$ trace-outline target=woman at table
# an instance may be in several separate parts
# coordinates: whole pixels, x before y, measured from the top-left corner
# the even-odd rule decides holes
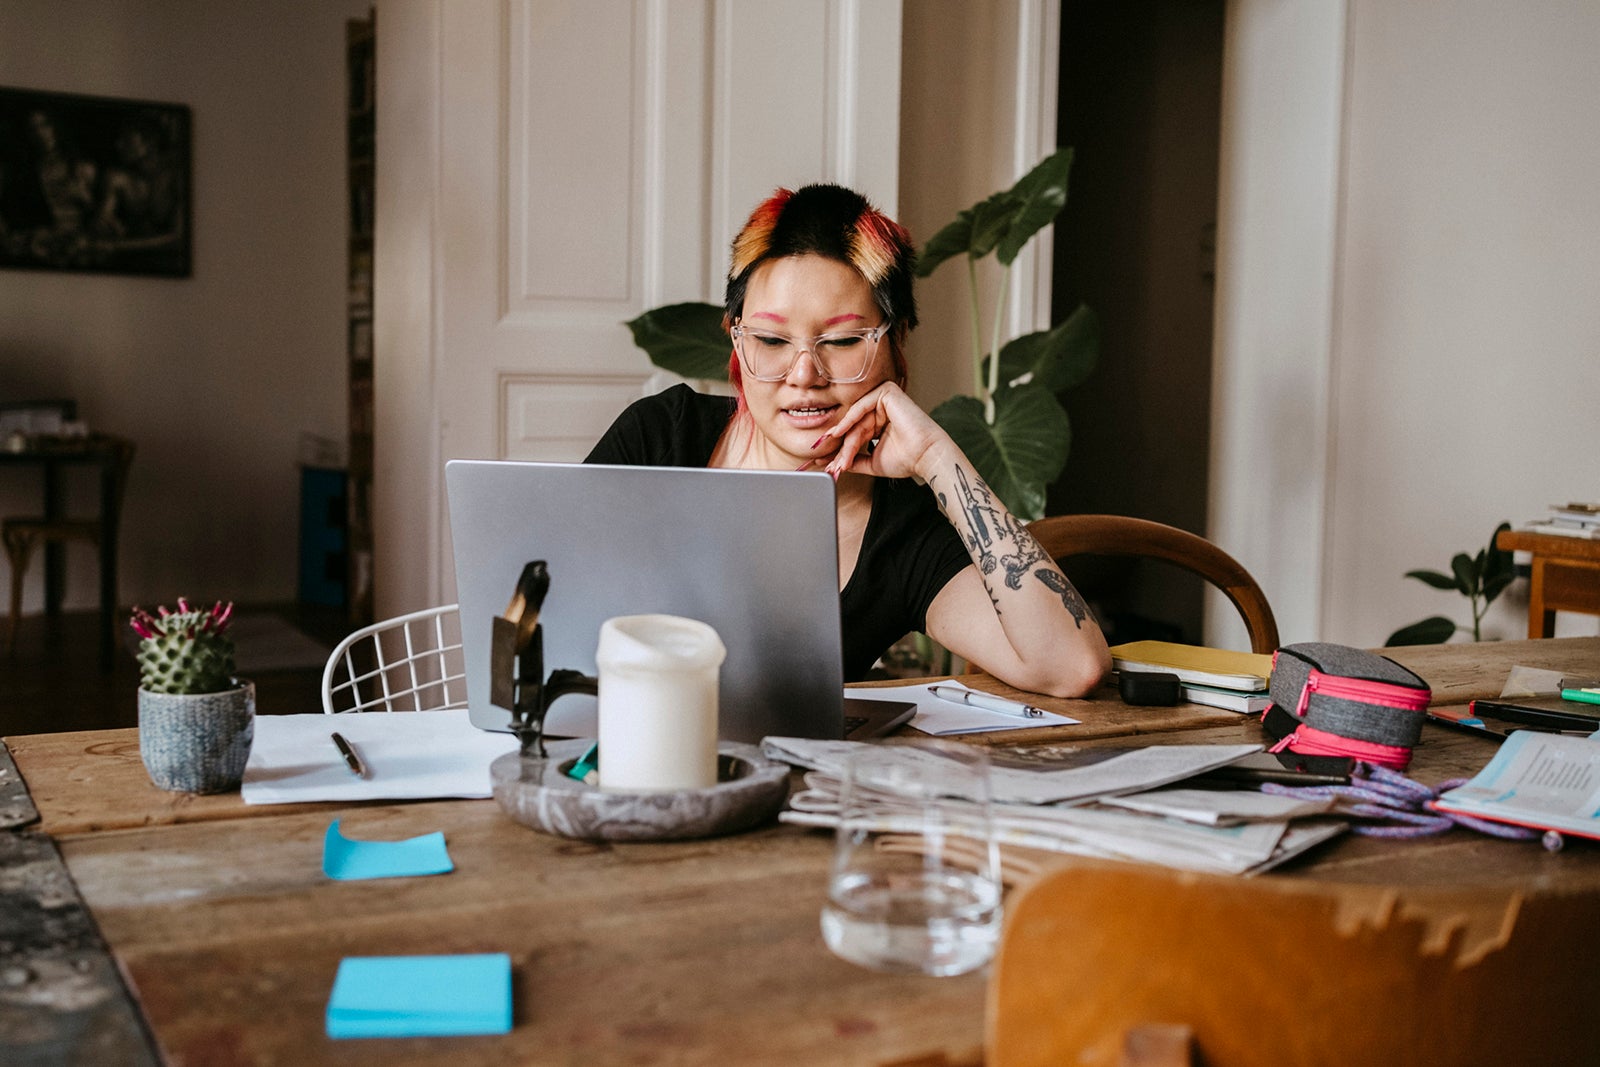
[[[900,636],[917,630],[1016,688],[1059,696],[1081,696],[1095,686],[1110,667],[1105,639],[1076,590],[1019,521],[997,498],[950,436],[906,394],[906,339],[917,321],[912,285],[913,247],[907,231],[853,191],[834,185],[811,185],[794,192],[781,189],[757,207],[733,243],[723,318],[734,345],[728,368],[735,398],[702,395],[682,385],[634,403],[619,417],[586,459],[591,463],[828,471],[835,479],[845,678],[857,681]]]

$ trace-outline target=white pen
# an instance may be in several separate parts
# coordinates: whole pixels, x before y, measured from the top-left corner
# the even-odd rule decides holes
[[[1044,710],[1035,706],[1010,700],[983,692],[952,686],[928,686],[928,691],[939,698],[956,703],[961,703],[991,711],[1027,718],[1040,718],[1045,714]]]

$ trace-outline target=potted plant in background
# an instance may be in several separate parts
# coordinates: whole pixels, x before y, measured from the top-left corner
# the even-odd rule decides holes
[[[1047,487],[1063,470],[1071,444],[1070,420],[1057,395],[1085,380],[1098,361],[1099,323],[1093,311],[1082,305],[1054,329],[1002,340],[1000,327],[1012,265],[1026,244],[1065,207],[1073,149],[1063,148],[1046,158],[1010,188],[973,205],[938,232],[920,251],[916,273],[924,278],[946,260],[962,255],[967,258],[972,326],[974,393],[951,397],[929,412],[967,455],[986,482],[1018,517],[1028,522],[1043,516]],[[723,308],[691,301],[655,308],[627,323],[635,342],[657,366],[688,379],[726,380],[730,343],[721,323]],[[992,254],[1000,272],[991,328],[984,330],[978,265]]]
[[[217,602],[211,609],[197,609],[180,596],[175,613],[161,606],[155,616],[135,606],[129,623],[140,639],[137,656],[142,674],[138,698],[138,722],[141,757],[153,782],[162,789],[196,793],[218,793],[239,787],[252,744],[255,703],[254,684],[234,677],[234,644],[227,631],[234,605]]]
[[[1474,642],[1482,641],[1481,622],[1490,605],[1514,579],[1513,553],[1496,547],[1499,532],[1510,528],[1510,522],[1502,522],[1491,536],[1487,546],[1472,557],[1463,551],[1453,556],[1450,574],[1424,569],[1407,571],[1405,577],[1417,579],[1436,589],[1457,591],[1470,600],[1472,614],[1471,634]],[[1396,630],[1385,642],[1385,647],[1445,643],[1459,630],[1466,631],[1467,627],[1459,626],[1449,617],[1440,615],[1427,618]]]

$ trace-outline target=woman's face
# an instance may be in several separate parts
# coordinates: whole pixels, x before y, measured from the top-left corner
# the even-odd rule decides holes
[[[824,334],[878,327],[884,318],[865,279],[850,265],[820,255],[808,254],[767,261],[751,274],[739,322],[752,328],[808,339]],[[761,439],[781,454],[767,458],[793,464],[830,452],[832,446],[813,447],[819,436],[838,422],[852,403],[892,376],[889,338],[880,339],[864,379],[846,384],[833,383],[823,376],[809,350],[801,353],[784,379],[772,382],[757,381],[747,373],[742,378],[746,403]]]

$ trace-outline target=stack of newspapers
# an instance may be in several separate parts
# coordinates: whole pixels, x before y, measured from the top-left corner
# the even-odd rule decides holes
[[[1330,816],[1333,799],[1307,800],[1252,791],[1185,788],[1181,783],[1261,750],[1256,745],[1163,745],[1140,748],[1049,748],[1041,758],[994,756],[991,765],[991,827],[1000,844],[1082,856],[1146,862],[1184,870],[1230,874],[1252,874],[1267,870],[1342,832],[1348,824]],[[844,762],[855,752],[871,746],[879,759],[925,760],[916,747],[768,736],[762,743],[764,755],[807,769],[803,789],[793,795],[780,820],[804,826],[833,827],[839,822],[839,783]],[[889,832],[914,830],[917,804],[891,793],[872,794],[869,810],[873,828]],[[952,826],[978,811],[971,798],[953,794],[939,803],[947,806]],[[981,836],[981,823],[973,822],[973,836]]]

